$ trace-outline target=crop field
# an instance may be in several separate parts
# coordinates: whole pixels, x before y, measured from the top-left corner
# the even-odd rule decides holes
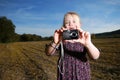
[[[37,42],[17,42],[4,44],[0,43],[0,80],[56,80],[57,72],[57,64],[58,56],[46,56],[45,51],[44,53],[45,44],[49,43],[51,41],[39,41]],[[90,60],[91,68],[91,73],[92,79],[90,80],[120,80],[120,38],[107,38],[103,39],[92,39],[93,43],[100,49],[101,53],[100,58],[96,60],[94,60],[88,59]]]

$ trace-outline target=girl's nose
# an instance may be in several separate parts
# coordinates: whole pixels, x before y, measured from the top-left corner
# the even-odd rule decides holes
[[[72,21],[71,23],[70,21],[69,26],[71,26],[72,28],[73,25]]]

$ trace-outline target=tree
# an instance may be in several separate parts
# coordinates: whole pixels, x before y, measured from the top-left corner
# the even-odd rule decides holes
[[[42,40],[42,37],[35,34],[24,34],[20,36],[20,41],[38,41]]]
[[[95,33],[91,34],[91,38],[95,38],[95,34],[93,34]]]
[[[14,38],[16,33],[15,32],[15,26],[10,19],[8,19],[4,16],[5,17],[0,17],[0,42],[4,43],[9,42],[13,42],[13,39],[16,39]]]

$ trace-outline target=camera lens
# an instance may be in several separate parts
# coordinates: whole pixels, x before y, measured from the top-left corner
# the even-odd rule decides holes
[[[77,37],[79,35],[75,32],[72,32],[71,35],[71,37]]]

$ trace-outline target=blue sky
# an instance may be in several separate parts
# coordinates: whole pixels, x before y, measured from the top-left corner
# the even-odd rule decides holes
[[[15,29],[16,33],[21,34],[25,33],[28,34],[35,34],[43,36],[43,37],[48,36],[52,36],[54,31],[54,30],[58,29],[62,26],[63,18],[64,14],[67,12],[72,11],[76,12],[80,15],[81,19],[82,25],[83,30],[88,31],[91,33],[98,33],[111,31],[115,30],[120,29],[120,0],[0,0],[0,16],[6,16],[7,18],[12,20],[16,27]]]

